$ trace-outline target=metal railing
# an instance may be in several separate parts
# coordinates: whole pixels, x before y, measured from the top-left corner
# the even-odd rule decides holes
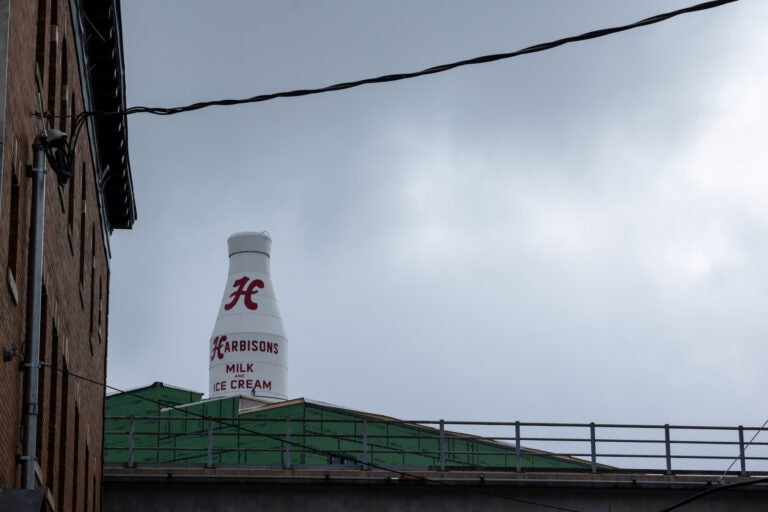
[[[362,469],[380,466],[444,471],[454,469],[493,469],[509,471],[558,471],[600,473],[617,473],[735,475],[768,475],[768,442],[750,439],[763,429],[756,427],[574,423],[435,421],[403,421],[371,419],[219,418],[136,416],[137,417],[106,417],[105,446],[105,463],[124,466],[171,464],[214,466],[219,465],[241,465],[284,468],[329,466]]]

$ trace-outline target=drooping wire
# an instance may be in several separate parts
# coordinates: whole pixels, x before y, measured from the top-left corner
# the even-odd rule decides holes
[[[737,487],[748,486],[763,483],[768,483],[768,477],[755,479],[727,484],[723,484],[726,476],[730,471],[738,460],[743,457],[746,451],[752,444],[760,433],[765,430],[768,425],[768,418],[755,433],[749,441],[743,447],[740,454],[736,456],[728,467],[719,478],[716,486],[696,494],[658,512],[669,512],[697,500],[702,498],[711,493],[723,490],[731,489]]]
[[[660,510],[659,512],[669,512],[704,497],[709,494],[720,491],[741,487],[749,486],[764,483],[768,483],[768,477],[764,477],[751,480],[732,483],[729,484],[719,485],[703,491],[692,496],[669,507]]]
[[[759,429],[758,429],[746,445],[744,445],[740,454],[736,456],[728,467],[720,477],[718,481],[721,482],[725,479],[725,477],[739,459],[744,456],[746,451],[752,444],[756,439],[761,432],[765,430],[768,423],[768,417]]]
[[[327,456],[335,456],[336,454],[292,440],[247,428],[238,423],[227,421],[221,418],[215,418],[199,413],[144,396],[134,391],[120,389],[98,380],[87,377],[49,363],[41,362],[40,365],[81,380],[95,384],[109,390],[130,395],[162,407],[170,408],[193,417],[217,422],[221,426],[238,430],[242,432],[267,438],[314,453]],[[392,473],[407,478],[431,484],[518,503],[536,506],[552,510],[556,510],[564,512],[582,512],[576,509],[552,505],[495,493],[481,489],[438,480],[375,463],[359,461],[355,456],[344,456],[357,464]]]
[[[511,52],[487,55],[432,67],[419,71],[384,75],[378,77],[340,83],[324,87],[309,89],[300,89],[260,95],[241,99],[227,99],[199,102],[184,106],[170,107],[155,107],[137,106],[114,112],[97,111],[80,113],[75,117],[102,116],[116,116],[143,113],[158,115],[170,115],[198,110],[214,106],[228,106],[262,102],[280,98],[297,97],[343,90],[370,84],[393,82],[423,76],[440,73],[464,66],[488,63],[552,49],[566,44],[594,39],[620,32],[658,23],[680,15],[706,10],[734,2],[739,0],[712,0],[706,2],[673,11],[652,16],[636,22],[620,26],[596,30],[585,33],[531,46]]]
[[[377,77],[339,83],[324,87],[309,89],[300,89],[260,95],[239,99],[227,99],[199,102],[183,106],[171,107],[156,107],[136,106],[114,112],[100,111],[85,111],[72,116],[70,137],[59,168],[55,168],[62,184],[72,175],[76,142],[83,125],[89,117],[127,116],[132,114],[145,113],[164,116],[194,111],[215,106],[230,106],[263,102],[279,98],[299,97],[349,89],[371,84],[394,82],[444,72],[460,67],[493,62],[552,49],[566,44],[594,39],[633,29],[658,23],[680,15],[706,10],[721,6],[739,0],[712,0],[688,7],[652,16],[636,22],[620,26],[596,30],[585,33],[527,47],[516,51],[482,56],[427,68],[420,71],[384,75]],[[45,115],[42,110],[36,115],[51,117],[70,117]]]

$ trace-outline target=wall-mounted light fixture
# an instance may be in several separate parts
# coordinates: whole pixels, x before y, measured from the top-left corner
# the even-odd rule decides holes
[[[54,129],[46,129],[38,137],[47,160],[51,168],[57,176],[59,184],[64,185],[73,174],[74,144],[69,144],[67,138],[67,134],[61,131]]]

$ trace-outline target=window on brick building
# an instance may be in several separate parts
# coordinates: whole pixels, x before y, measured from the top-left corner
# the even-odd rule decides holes
[[[85,441],[85,478],[82,480],[85,480],[85,487],[83,490],[83,496],[85,499],[85,505],[83,506],[83,510],[87,511],[91,510],[91,493],[89,492],[90,488],[91,478],[90,480],[91,470],[91,446],[90,448],[87,438]]]
[[[41,306],[39,360],[43,362],[48,361],[50,348],[48,333],[48,296],[45,284],[42,285]],[[50,369],[40,370],[39,379],[38,404],[38,410],[42,412],[50,399],[46,394],[46,385],[50,377]],[[43,435],[44,419],[43,414],[37,414],[37,421],[36,452],[39,458],[43,452]]]
[[[68,366],[65,359],[62,364],[61,381],[61,411],[59,417],[58,429],[60,437],[58,463],[57,480],[56,487],[58,491],[57,503],[59,504],[59,509],[64,509],[64,503],[67,477],[68,474],[74,474],[67,465],[67,450],[70,444],[64,441],[70,438],[68,437],[69,395],[70,397]]]
[[[90,480],[89,476],[90,472],[90,449],[89,444],[86,438],[85,455],[85,469],[84,488],[83,495],[85,500],[83,510],[87,512],[90,510],[90,502],[89,504],[90,496],[89,488]]]
[[[75,406],[74,436],[73,443],[74,455],[72,461],[71,471],[73,475],[79,475],[80,433],[80,415],[79,406],[77,403]],[[78,510],[79,494],[78,490],[80,482],[78,478],[73,478],[71,492],[72,501],[71,510],[75,511]]]
[[[102,327],[103,309],[103,281],[101,276],[99,279],[99,291],[98,310],[97,314],[98,322],[98,328],[97,332],[100,345],[103,340],[103,331]]]
[[[12,168],[10,198],[10,215],[7,245],[8,249],[8,284],[11,290],[14,302],[18,303],[18,292],[16,286],[16,282],[18,267],[18,260],[20,229],[20,185],[18,176],[15,165]]]
[[[52,10],[52,23],[50,27],[48,63],[48,73],[47,104],[47,111],[54,116],[60,113],[57,109],[57,77],[59,53],[59,39],[58,28],[54,21],[55,10]]]
[[[97,488],[96,477],[92,475],[92,497],[93,509],[96,510],[97,508]]]
[[[76,191],[75,191],[77,180],[71,179],[68,182],[68,213],[67,211],[68,219],[68,228],[70,239],[73,235],[74,213],[75,199]]]
[[[96,243],[95,245],[96,237],[96,230],[95,225],[92,225],[91,248],[91,268],[90,291],[89,338],[89,346],[91,355],[94,355],[93,341],[94,327],[95,301],[95,286],[96,276],[95,259]]]
[[[48,397],[49,396],[47,416],[48,414],[48,429],[47,434],[48,442],[46,471],[47,485],[52,494],[56,491],[57,479],[55,470],[56,466],[57,438],[58,431],[57,424],[57,407],[59,404],[59,400],[58,392],[61,386],[61,373],[57,370],[59,363],[59,338],[58,331],[55,321],[52,326],[51,339],[51,348],[50,357],[47,361],[54,367],[49,369],[50,373]],[[39,435],[43,435],[41,431]]]
[[[48,0],[38,0],[36,35],[36,59],[37,69],[41,75],[44,71],[45,49],[45,44],[48,26],[46,20],[47,14]]]
[[[109,320],[108,313],[109,309],[108,296],[109,290],[110,276],[108,272],[105,277],[104,290],[104,295],[102,312],[100,314],[100,325],[102,326],[102,330],[104,338],[106,338],[106,334],[108,331],[108,324]]]
[[[83,171],[81,174],[81,198],[82,204],[80,220],[80,255],[79,278],[81,297],[82,298],[85,274],[85,242],[86,202],[87,197],[86,180],[85,166],[83,166]]]
[[[59,112],[62,117],[58,119],[59,129],[64,132],[68,132],[67,123],[68,118],[62,116],[71,116],[71,106],[69,102],[69,92],[68,88],[69,82],[68,55],[68,39],[63,35],[60,48],[61,74],[59,97]]]

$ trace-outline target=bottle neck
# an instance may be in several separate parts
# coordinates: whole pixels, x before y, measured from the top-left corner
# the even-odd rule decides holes
[[[241,252],[230,255],[229,268],[229,274],[246,273],[251,273],[255,272],[269,274],[270,272],[270,259],[268,255],[264,253],[254,252]]]

